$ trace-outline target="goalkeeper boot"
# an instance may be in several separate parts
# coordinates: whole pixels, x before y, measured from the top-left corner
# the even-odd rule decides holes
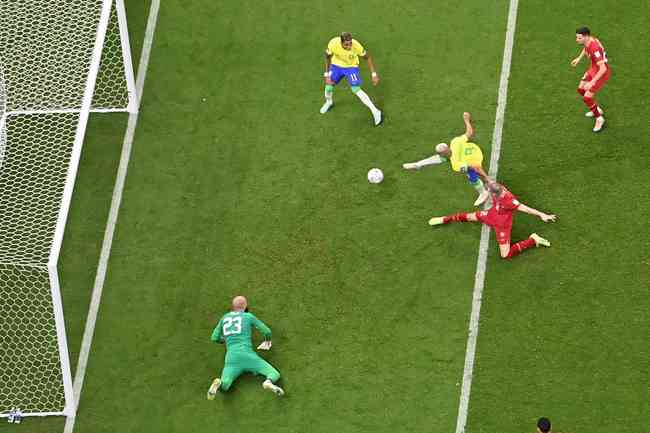
[[[322,107],[320,109],[320,113],[323,114],[324,114],[329,111],[330,108],[334,105],[332,101],[326,101]]]
[[[585,117],[591,118],[595,117],[594,116],[593,112],[589,111],[588,110],[585,114]],[[601,115],[604,114],[604,111],[599,107],[598,106],[598,110]]]
[[[596,119],[595,125],[593,129],[593,132],[599,132],[603,129],[605,122],[605,118],[602,116],[601,116]]]
[[[534,240],[537,247],[542,246],[549,247],[552,245],[551,244],[547,239],[543,238],[537,234],[535,233],[534,233],[529,236]]]
[[[487,189],[483,189],[474,203],[474,206],[480,206],[486,202],[489,197],[489,193]]]
[[[212,383],[207,393],[207,399],[210,400],[214,400],[214,399],[219,388],[221,384],[221,380],[220,378],[216,378]]]
[[[444,223],[444,217],[434,217],[429,220],[429,225],[433,226],[438,225],[440,225]]]
[[[270,379],[266,379],[263,383],[262,385],[265,390],[269,390],[271,391],[278,396],[282,396],[285,394],[284,390],[280,387],[274,384]]]

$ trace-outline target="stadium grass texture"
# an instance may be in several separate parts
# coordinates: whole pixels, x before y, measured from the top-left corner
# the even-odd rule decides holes
[[[472,209],[474,193],[463,177],[442,166],[406,174],[400,163],[429,156],[434,145],[462,132],[461,111],[471,111],[488,164],[508,4],[474,0],[462,3],[413,1],[392,5],[378,1],[361,1],[337,9],[328,2],[196,2],[190,5],[163,3],[102,304],[75,433],[127,432],[451,432],[455,427],[480,229],[472,224],[432,229],[425,224],[431,215]],[[642,65],[621,24],[566,4],[548,7],[537,1],[520,5],[499,177],[527,204],[560,215],[553,226],[524,215],[516,217],[514,240],[536,231],[552,240],[553,248],[528,252],[509,263],[501,260],[491,240],[468,432],[532,432],[537,416],[549,416],[563,432],[643,431],[642,414],[648,412],[647,355],[642,330],[647,328],[648,239],[641,216],[648,211],[648,192],[636,174],[649,160],[642,138],[649,125],[635,118]],[[77,358],[119,154],[125,119],[95,117],[88,135],[63,249],[64,306],[73,362]],[[261,378],[242,377],[230,393],[206,402],[206,387],[223,366],[223,347],[208,342],[213,327],[235,293],[248,295],[252,311],[272,327],[274,347],[265,357],[281,371],[288,397],[279,399],[261,389]],[[322,51],[329,38],[349,29],[374,55],[382,81],[375,89],[363,64],[364,89],[386,114],[386,124],[373,129],[369,111],[341,84],[335,91],[335,108],[323,117],[317,112],[322,102]],[[607,129],[596,137],[574,90],[579,74],[567,65],[576,52],[572,29],[583,22],[608,33],[601,35],[615,70],[601,98],[607,112]],[[129,7],[133,46],[141,43],[147,7]],[[29,420],[14,431],[62,431],[61,420]],[[638,28],[648,11],[630,2],[624,16]],[[381,166],[387,179],[378,187],[365,181],[368,168]],[[600,0],[601,11],[613,2]]]

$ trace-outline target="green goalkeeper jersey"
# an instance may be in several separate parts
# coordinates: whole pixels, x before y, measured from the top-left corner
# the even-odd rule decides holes
[[[237,350],[242,351],[253,351],[252,344],[252,328],[255,327],[263,336],[265,340],[271,340],[271,329],[252,314],[247,312],[238,312],[232,311],[225,314],[221,319],[212,334],[211,340],[218,343],[225,342],[226,346],[228,352]]]

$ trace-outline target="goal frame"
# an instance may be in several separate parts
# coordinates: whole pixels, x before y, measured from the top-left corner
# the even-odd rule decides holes
[[[57,221],[46,266],[49,278],[53,312],[55,323],[65,404],[62,411],[42,412],[25,412],[20,414],[24,417],[35,416],[58,416],[75,417],[77,408],[73,387],[71,367],[66,333],[60,280],[58,273],[58,262],[64,235],[88,121],[91,112],[123,112],[136,113],[139,105],[132,60],[124,0],[103,0],[94,43],[91,60],[86,79],[81,106],[77,108],[48,110],[24,110],[4,112],[0,119],[0,127],[6,124],[7,118],[14,115],[73,113],[79,114],[62,196],[58,211]],[[115,8],[117,18],[126,86],[128,93],[128,105],[123,108],[93,108],[92,105],[108,28],[113,8]],[[10,413],[0,413],[0,418],[8,418]]]

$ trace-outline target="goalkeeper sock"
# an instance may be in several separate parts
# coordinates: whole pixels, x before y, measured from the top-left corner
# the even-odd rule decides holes
[[[362,102],[365,105],[370,109],[373,114],[379,111],[375,106],[368,95],[361,89],[358,89],[355,93]]]
[[[504,258],[510,258],[514,257],[518,255],[525,250],[534,247],[536,244],[534,238],[529,238],[524,240],[523,240],[511,245],[510,247],[509,254]]]
[[[443,224],[447,224],[451,222],[468,222],[468,213],[458,213],[456,214],[443,217]]]

